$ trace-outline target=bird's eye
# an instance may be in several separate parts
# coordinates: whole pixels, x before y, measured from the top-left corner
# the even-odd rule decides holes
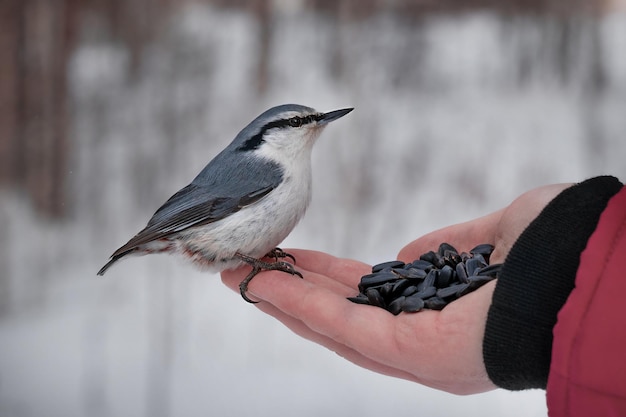
[[[293,127],[300,127],[302,124],[302,119],[299,117],[294,117],[289,119],[289,125]]]

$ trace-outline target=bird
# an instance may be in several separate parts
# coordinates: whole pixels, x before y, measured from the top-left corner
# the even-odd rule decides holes
[[[165,253],[181,255],[201,269],[216,272],[248,265],[253,268],[239,285],[241,297],[247,302],[254,303],[246,294],[249,282],[260,272],[266,270],[277,270],[302,277],[301,273],[283,259],[289,258],[296,264],[296,258],[276,247],[286,238],[303,216],[311,200],[312,187],[311,157],[313,145],[327,124],[350,113],[353,107],[323,113],[299,104],[283,104],[266,110],[239,132],[231,143],[213,158],[190,183],[171,196],[152,216],[145,227],[111,255],[109,260],[96,274],[101,276],[115,263],[126,256]]]

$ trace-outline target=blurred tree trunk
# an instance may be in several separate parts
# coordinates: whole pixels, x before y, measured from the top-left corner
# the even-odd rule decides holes
[[[0,108],[0,180],[5,183],[12,181],[14,168],[13,151],[17,146],[17,117],[18,77],[19,72],[18,63],[18,31],[19,23],[16,18],[19,14],[20,4],[16,1],[6,1],[0,3]]]
[[[21,186],[27,190],[35,207],[41,212],[54,217],[62,216],[65,211],[64,179],[67,172],[68,151],[67,132],[67,103],[66,72],[71,36],[69,21],[72,15],[72,6],[70,0],[5,0],[0,7],[0,61],[2,65],[0,76],[0,182]]]

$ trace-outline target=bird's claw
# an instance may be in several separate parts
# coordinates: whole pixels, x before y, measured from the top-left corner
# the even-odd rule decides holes
[[[241,254],[236,254],[236,256],[246,263],[252,266],[252,269],[248,275],[239,283],[240,294],[244,300],[250,303],[258,303],[258,301],[252,300],[246,295],[249,283],[257,274],[263,271],[268,271],[272,270],[284,272],[303,278],[303,275],[298,271],[290,263],[283,261],[278,261],[278,258],[290,257],[295,263],[295,258],[278,248],[274,248],[266,257],[276,257],[276,262],[266,262]]]
[[[276,247],[266,254],[265,257],[272,258],[274,258],[276,262],[280,259],[286,258],[286,257],[290,258],[293,262],[295,265],[296,261],[296,260],[294,256],[284,251],[280,248]]]
[[[247,296],[247,290],[248,284],[251,280],[259,271],[255,271],[254,267],[253,270],[243,281],[241,281],[239,285],[240,293],[242,297],[247,303],[255,304],[259,302],[251,299]]]

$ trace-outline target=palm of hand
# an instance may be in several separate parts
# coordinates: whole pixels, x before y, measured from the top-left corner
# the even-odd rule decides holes
[[[405,379],[456,394],[471,394],[496,388],[487,376],[482,357],[482,339],[495,282],[490,283],[450,304],[441,311],[426,310],[415,314],[402,314],[395,316],[380,308],[350,303],[345,297],[356,295],[359,278],[370,271],[370,266],[357,261],[339,258],[320,252],[300,250],[288,250],[298,261],[297,268],[304,276],[304,280],[293,279],[280,272],[264,272],[250,284],[249,295],[264,301],[255,305],[263,311],[275,317],[299,335],[327,347],[356,364],[380,373]],[[491,243],[495,245],[492,262],[503,262],[510,248],[519,235],[549,201],[563,189],[564,184],[536,189],[523,195],[507,208],[475,220],[436,231],[414,241],[401,250],[397,259],[411,261],[421,254],[436,247],[442,242],[448,242],[463,252],[480,243]],[[246,271],[240,270],[222,272],[222,279],[231,289],[238,290],[238,285]]]

